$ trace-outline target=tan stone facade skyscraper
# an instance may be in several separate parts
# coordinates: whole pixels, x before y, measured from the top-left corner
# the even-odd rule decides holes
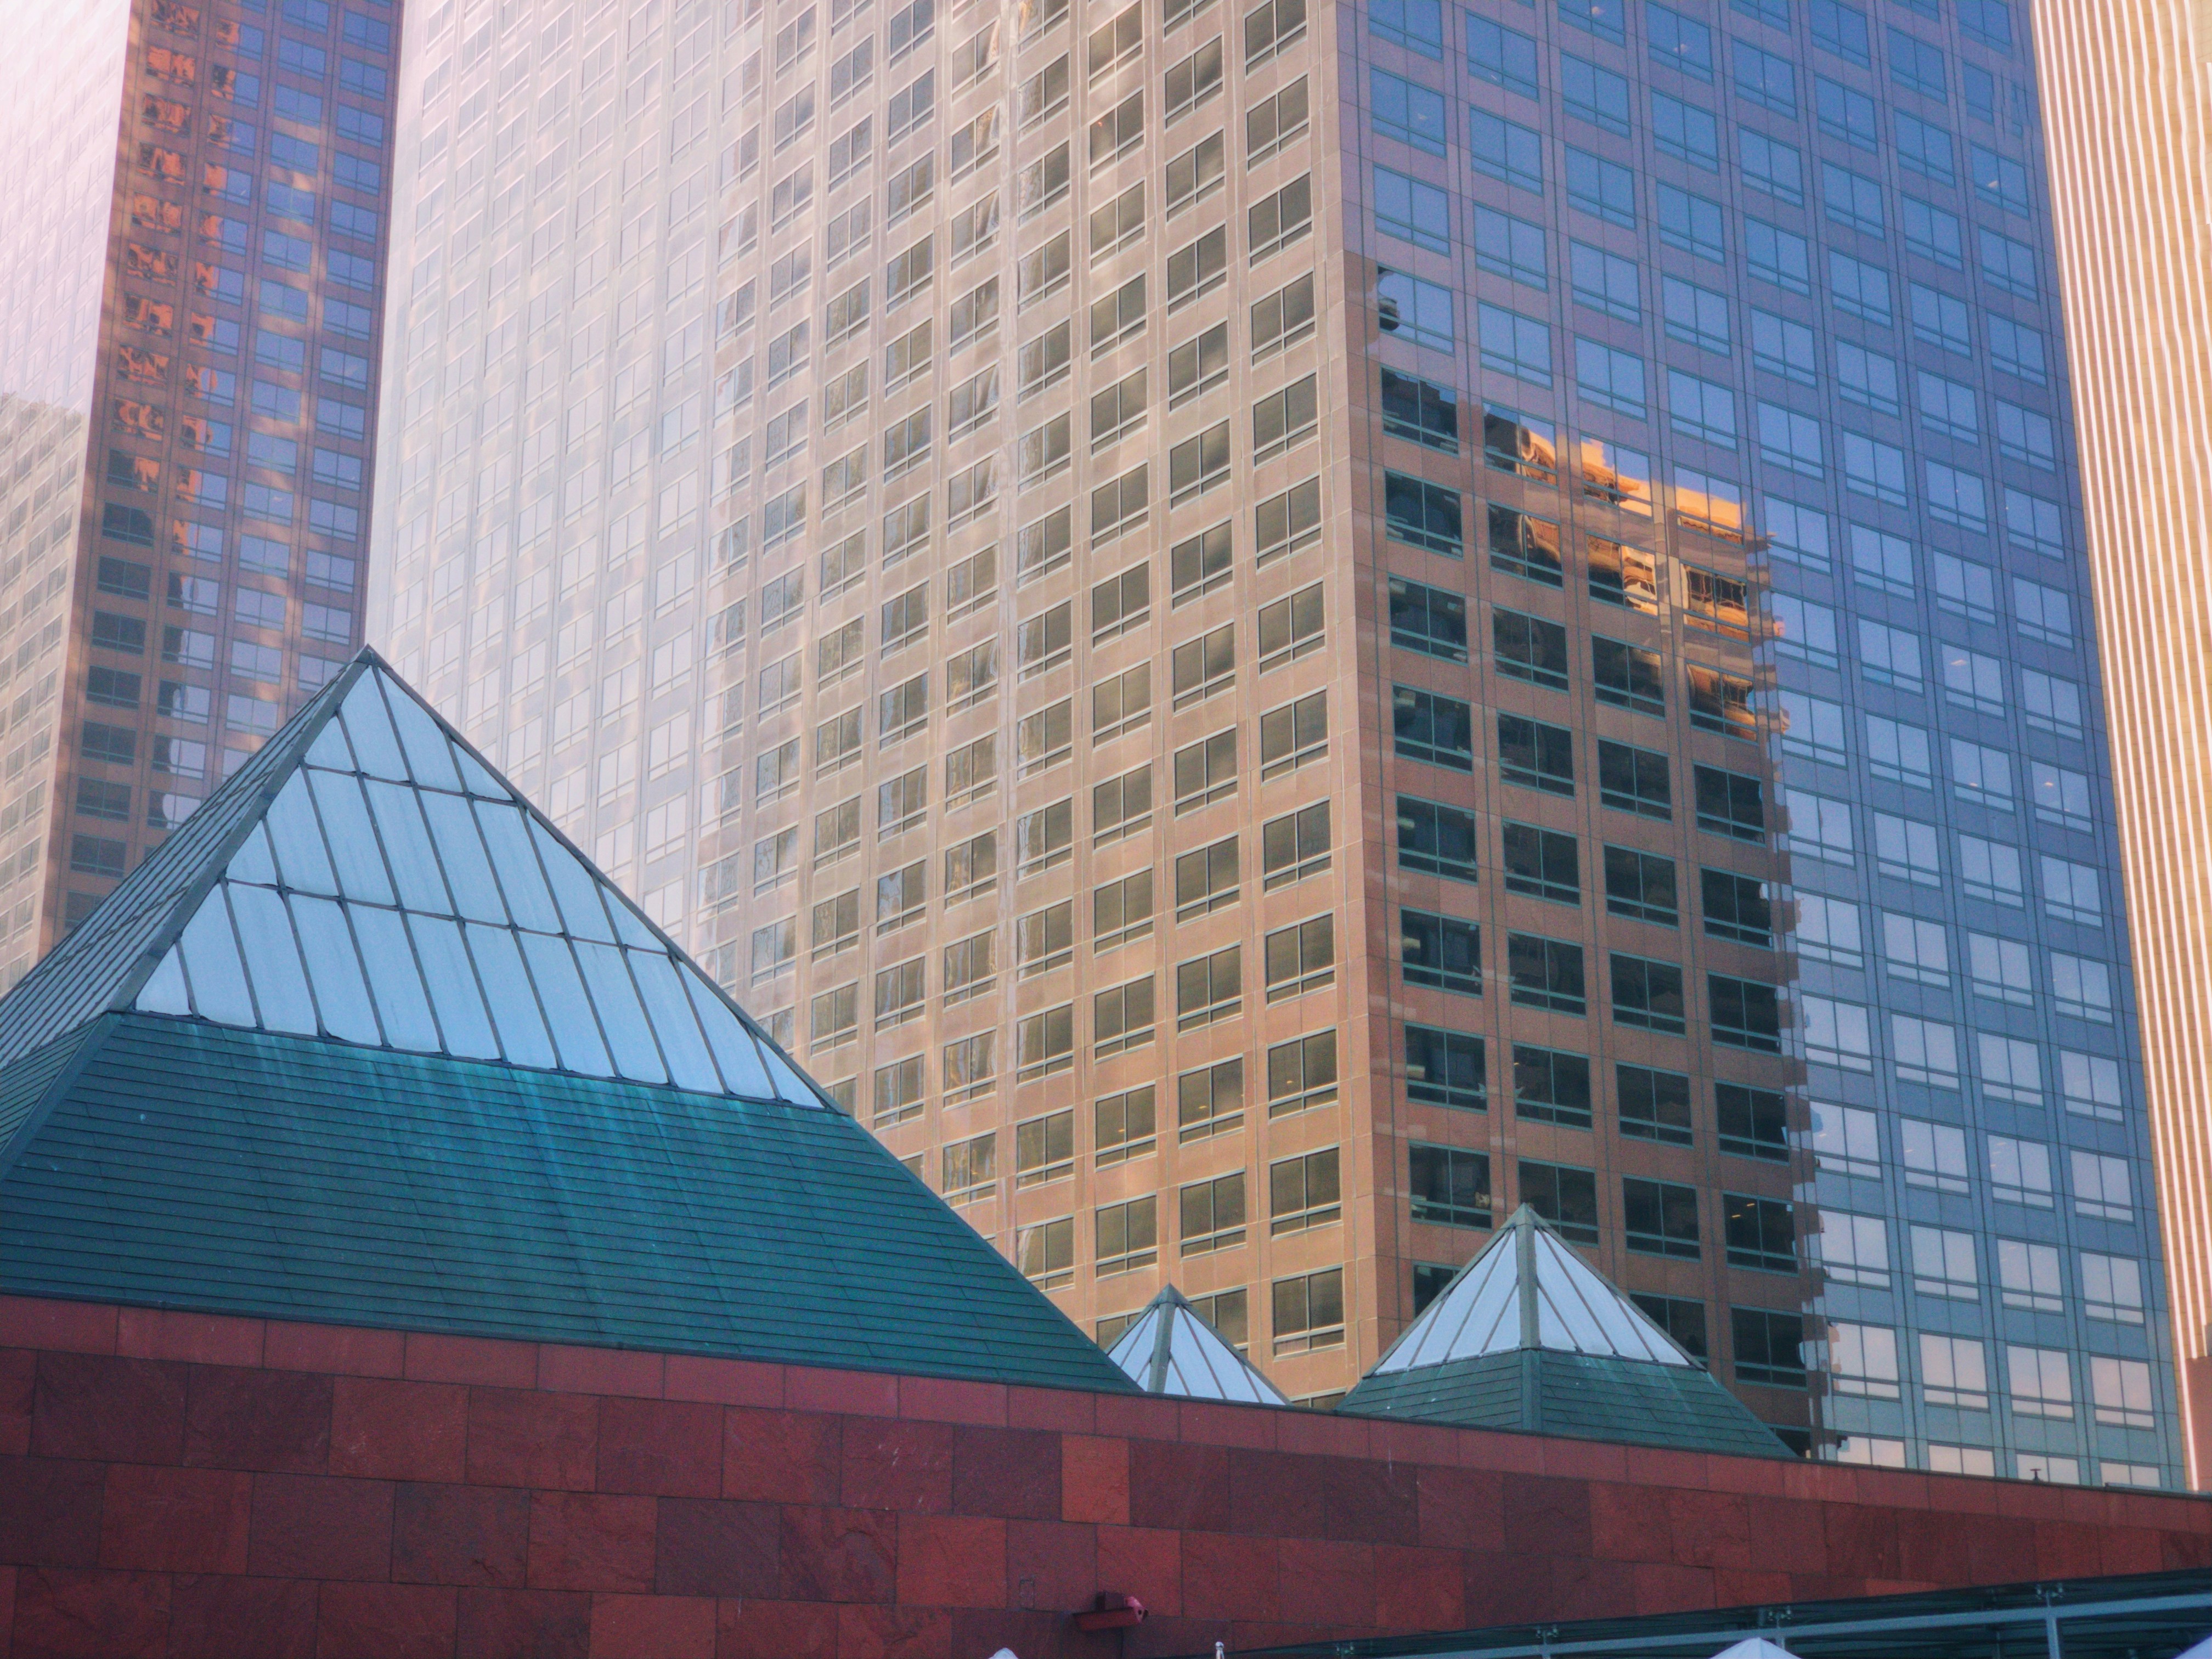
[[[2107,905],[2113,854],[2035,138],[2025,18],[1998,0],[531,0],[412,15],[401,103],[373,637],[945,1198],[1103,1336],[1173,1280],[1294,1398],[1338,1395],[1518,1203],[1534,1205],[1765,1416],[1831,1455],[2060,1479],[2172,1483],[2172,1401],[2124,933]]]
[[[9,49],[0,68],[0,145],[11,204],[0,237],[0,988],[13,983],[340,666],[360,640],[392,92],[399,21],[395,0],[101,0],[52,5],[0,5]]]
[[[2195,574],[2212,544],[2212,9],[2199,0],[2105,0],[2037,5],[2056,220],[2076,394],[2084,492],[2105,656],[2121,830],[2139,963],[2144,1055],[2166,1225],[2165,1237],[2192,1484],[2212,1485],[2212,872],[2203,830],[2212,786],[2212,597]]]

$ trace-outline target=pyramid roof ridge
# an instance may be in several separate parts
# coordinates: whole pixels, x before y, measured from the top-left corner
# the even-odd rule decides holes
[[[1286,1406],[1289,1399],[1230,1343],[1171,1283],[1163,1286],[1108,1352],[1111,1361],[1147,1393],[1173,1397]]]
[[[651,1083],[820,1109],[829,1101],[761,1028],[584,854],[367,646],[0,1002],[0,1065],[109,1012],[128,1010],[338,1041]]]

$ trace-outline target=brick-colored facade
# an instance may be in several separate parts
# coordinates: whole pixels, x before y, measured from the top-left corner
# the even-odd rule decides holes
[[[0,1659],[125,1655],[402,1659],[789,1659],[981,1656],[1005,1644],[1025,1659],[1119,1659],[1120,1638],[1077,1634],[1066,1616],[1103,1588],[1136,1594],[1154,1610],[1125,1654],[1158,1656],[1318,1638],[2212,1565],[2212,1504],[2197,1498],[1682,1454],[1246,1407],[0,1298]]]

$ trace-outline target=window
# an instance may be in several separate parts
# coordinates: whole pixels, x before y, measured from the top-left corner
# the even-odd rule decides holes
[[[1310,176],[1303,176],[1251,205],[1248,211],[1248,248],[1249,263],[1255,264],[1304,237],[1311,228],[1312,210]],[[1176,284],[1170,270],[1171,305]],[[1437,112],[1441,120],[1441,103]]]
[[[1567,113],[1622,137],[1631,137],[1632,131],[1627,115],[1632,103],[1628,82],[1623,77],[1571,53],[1562,53],[1560,92]]]
[[[1626,1247],[1631,1252],[1695,1260],[1700,1255],[1697,1188],[1693,1187],[1631,1177],[1622,1182]]]
[[[1174,447],[1170,453],[1170,505],[1178,505],[1227,481],[1231,467],[1231,459],[1228,422],[1223,421],[1204,432]]]
[[[1797,112],[1795,73],[1789,60],[1762,50],[1740,37],[1732,40],[1735,88],[1739,99],[1794,119]]]
[[[1094,1144],[1096,1165],[1103,1168],[1150,1153],[1155,1149],[1155,1092],[1152,1085],[1100,1098],[1094,1107]]]
[[[1770,1054],[1780,1052],[1780,1013],[1778,991],[1771,985],[1715,974],[1707,975],[1711,1024],[1715,1042]]]
[[[1586,538],[1585,550],[1589,568],[1589,589],[1591,599],[1651,615],[1658,614],[1656,560],[1647,551],[1593,536]]]
[[[1616,1024],[1680,1035],[1686,1030],[1681,970],[1678,965],[1613,952],[1610,961],[1613,1015]]]
[[[1055,866],[1071,857],[1072,810],[1070,801],[1062,800],[1016,817],[1015,831],[1018,877],[1025,878]]]
[[[1273,1163],[1269,1167],[1270,1234],[1274,1237],[1331,1224],[1340,1219],[1340,1149],[1331,1147]]]
[[[1240,895],[1237,840],[1232,836],[1176,858],[1175,868],[1177,922],[1187,921],[1236,902]]]
[[[1406,981],[1470,995],[1481,994],[1481,974],[1479,925],[1471,921],[1401,908],[1401,921],[1402,969]]]
[[[1720,144],[1717,121],[1713,113],[1701,106],[1680,100],[1654,89],[1650,94],[1654,143],[1660,151],[1717,173],[1720,164]]]
[[[1536,42],[1534,39],[1470,11],[1464,15],[1468,71],[1474,78],[1532,99],[1539,95]]]
[[[1492,1224],[1489,1156],[1482,1152],[1417,1141],[1409,1143],[1409,1190],[1411,1219],[1418,1223],[1487,1230]]]
[[[1070,1004],[1018,1020],[1016,1026],[1017,1081],[1030,1080],[1065,1071],[1073,1065],[1073,1008]]]
[[[1718,203],[1662,183],[1656,191],[1661,241],[1669,246],[1717,263],[1726,258],[1724,212]]]
[[[1567,653],[1565,629],[1559,624],[1500,608],[1492,612],[1493,649],[1498,672],[1553,690],[1568,689]]]
[[[1370,120],[1375,133],[1440,157],[1445,155],[1445,102],[1441,94],[1376,67],[1370,70]]]
[[[1586,1129],[1592,1125],[1592,1093],[1589,1060],[1584,1056],[1516,1042],[1513,1047],[1515,1110],[1517,1117]]]
[[[1629,1297],[1633,1304],[1662,1330],[1686,1353],[1703,1363],[1708,1353],[1705,1304],[1700,1301],[1638,1292]]]
[[[1292,281],[1279,291],[1255,302],[1251,310],[1252,354],[1255,365],[1311,335],[1315,325],[1314,278],[1310,272]],[[1189,395],[1198,395],[1217,382],[1219,375],[1203,362]],[[1225,372],[1225,339],[1221,360]]]
[[[1802,1359],[1803,1322],[1802,1315],[1731,1306],[1730,1317],[1732,1343],[1737,1382],[1751,1384],[1802,1389],[1807,1385],[1806,1369]]]
[[[1522,1158],[1518,1161],[1517,1176],[1521,1199],[1571,1243],[1594,1247],[1599,1240],[1595,1171],[1572,1166],[1563,1166]]]
[[[1663,717],[1665,708],[1660,653],[1598,635],[1591,638],[1592,671],[1597,700],[1644,714]]]
[[[1343,1269],[1335,1267],[1321,1272],[1276,1280],[1272,1285],[1273,1352],[1276,1356],[1341,1346],[1344,1340]]]
[[[2085,1251],[2080,1256],[2084,1309],[2090,1318],[2142,1325],[2145,1316],[2141,1264],[2131,1259]]]
[[[1306,76],[1302,76],[1274,94],[1249,106],[1246,114],[1247,167],[1273,155],[1309,130],[1309,97]]]
[[[1477,880],[1476,842],[1477,827],[1473,813],[1401,794],[1397,799],[1400,866],[1469,882]],[[1565,838],[1571,858],[1572,838]]]
[[[1277,392],[1261,398],[1251,407],[1253,461],[1255,465],[1273,459],[1316,433],[1317,420],[1317,376],[1310,374]]]
[[[2148,1430],[2156,1427],[2151,1370],[2148,1363],[2097,1355],[2090,1357],[2094,1421],[2100,1425]]]
[[[1233,945],[1176,966],[1178,1030],[1188,1030],[1233,1016],[1241,1012],[1241,946]]]
[[[1688,1146],[1694,1142],[1688,1077],[1622,1062],[1616,1065],[1616,1105],[1620,1130],[1626,1135],[1672,1145]]]
[[[1741,174],[1748,187],[1763,191],[1791,205],[1802,205],[1805,198],[1802,154],[1796,147],[1779,142],[1747,125],[1737,127]]]
[[[1765,882],[1731,872],[1708,868],[1700,871],[1705,932],[1710,935],[1769,949],[1772,945],[1772,907]]]
[[[1536,131],[1478,108],[1468,109],[1469,161],[1478,172],[1513,186],[1540,194],[1545,189],[1541,137]]]
[[[1103,884],[1093,890],[1094,922],[1093,951],[1101,953],[1149,935],[1152,930],[1153,888],[1152,871],[1148,868],[1121,879]]]
[[[1393,471],[1384,472],[1385,526],[1387,537],[1450,558],[1463,556],[1462,497],[1455,489]],[[1460,614],[1458,660],[1465,660],[1464,598],[1456,594],[1444,594]],[[1399,578],[1391,579],[1394,637],[1397,629]],[[1423,588],[1425,593],[1441,593],[1443,590]]]
[[[1771,1272],[1793,1273],[1797,1271],[1795,1220],[1792,1206],[1787,1201],[1743,1194],[1723,1194],[1727,1259],[1730,1265]]]
[[[2068,1153],[2076,1212],[2082,1216],[2123,1223],[2133,1221],[2130,1169],[2126,1159],[2075,1149]]]
[[[1729,301],[1725,295],[1670,275],[1662,278],[1661,291],[1662,319],[1668,337],[1726,356],[1732,352],[1732,330],[1729,317]],[[1756,319],[1769,313],[1755,313],[1754,344],[1759,333]]]
[[[1504,826],[1504,867],[1507,891],[1551,900],[1556,905],[1578,905],[1582,901],[1582,874],[1575,837],[1527,823],[1510,823]]]
[[[1510,933],[1507,939],[1507,957],[1511,1000],[1516,1005],[1579,1016],[1586,1012],[1583,951],[1580,945],[1528,933]]]
[[[1417,346],[1442,352],[1452,351],[1455,342],[1454,305],[1451,289],[1382,267],[1377,266],[1377,292],[1381,331]]]
[[[1644,364],[1639,357],[1579,336],[1574,343],[1577,392],[1583,399],[1636,419],[1643,419],[1646,413]]]
[[[1152,1043],[1156,1031],[1154,976],[1148,974],[1139,979],[1094,994],[1094,1057],[1103,1059]]]
[[[1501,771],[1506,781],[1571,797],[1574,791],[1572,733],[1567,729],[1502,714],[1497,718]],[[1605,746],[1601,744],[1601,772]]]
[[[1677,872],[1673,859],[1630,848],[1607,845],[1602,852],[1608,913],[1668,927],[1678,926]]]
[[[1393,694],[1395,753],[1402,757],[1463,772],[1474,771],[1471,706],[1467,702],[1402,686],[1395,686]],[[1540,764],[1534,751],[1540,744],[1534,723],[1500,715],[1501,750],[1508,749],[1505,735],[1508,720],[1528,730],[1525,741],[1530,752],[1526,769],[1533,774]],[[1564,793],[1571,793],[1571,735],[1561,728],[1542,727],[1543,732],[1558,732],[1568,787]]]
[[[1212,804],[1234,792],[1237,773],[1235,732],[1233,727],[1176,750],[1172,758],[1175,811],[1178,815]]]
[[[1537,289],[1548,285],[1547,234],[1540,225],[1479,204],[1474,204],[1474,249],[1476,264],[1481,269]],[[1632,281],[1633,265],[1627,266]]]
[[[1631,169],[1571,146],[1567,150],[1565,167],[1568,200],[1575,209],[1626,228],[1635,228],[1637,193],[1634,173]]]
[[[1228,373],[1228,342],[1226,324],[1218,324],[1200,335],[1172,349],[1169,356],[1170,409],[1180,407],[1224,382]],[[1304,280],[1310,300],[1310,277]]]
[[[1182,1073],[1177,1078],[1179,1139],[1184,1143],[1212,1136],[1238,1127],[1243,1121],[1243,1069],[1242,1058],[1234,1058]]]
[[[1326,799],[1267,822],[1262,827],[1263,891],[1296,884],[1329,867],[1331,847],[1330,806]],[[1401,862],[1403,824],[1401,815]]]
[[[1018,1229],[1014,1252],[1017,1268],[1042,1290],[1050,1290],[1066,1285],[1073,1279],[1073,1218],[1063,1218]]]
[[[1385,367],[1380,372],[1384,433],[1452,454],[1459,453],[1459,424],[1456,391]]]
[[[1180,1254],[1187,1257],[1242,1245],[1246,1240],[1246,1203],[1243,1172],[1240,1171],[1181,1187],[1178,1194]]]
[[[1279,556],[1297,553],[1318,542],[1320,521],[1320,484],[1316,477],[1261,502],[1255,510],[1255,564],[1263,567]]]
[[[1304,994],[1334,982],[1334,962],[1333,916],[1325,915],[1266,934],[1263,943],[1267,1002]]]
[[[1823,203],[1829,222],[1878,239],[1883,235],[1886,228],[1881,188],[1879,181],[1830,163],[1823,163]]]
[[[949,1008],[993,989],[995,985],[995,933],[988,931],[945,946],[943,954],[942,980],[945,1006]]]
[[[2005,1350],[2008,1390],[2014,1414],[2072,1420],[2075,1413],[2069,1356],[2063,1351],[2008,1345]]]
[[[1338,1066],[1336,1034],[1333,1029],[1270,1047],[1266,1054],[1270,1117],[1283,1116],[1333,1103],[1337,1098]]]
[[[1403,1029],[1407,1099],[1422,1103],[1477,1111],[1486,1109],[1486,1073],[1485,1044],[1482,1037],[1409,1024]]]

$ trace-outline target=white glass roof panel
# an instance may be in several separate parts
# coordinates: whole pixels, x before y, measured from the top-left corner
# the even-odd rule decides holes
[[[418,802],[421,798],[418,791],[371,779],[364,787],[402,908],[419,913],[448,915],[453,911]]]
[[[218,886],[211,890],[181,933],[179,940],[195,1012],[205,1018],[234,1026],[252,1027],[258,1024],[229,915]]]
[[[380,1042],[380,1032],[343,912],[335,901],[295,894],[288,900],[324,1027],[331,1035],[345,1041],[370,1044]]]
[[[264,1028],[282,1032],[313,1036],[318,1031],[317,1016],[283,898],[271,889],[224,882],[218,890],[228,893]]]
[[[721,1082],[672,960],[663,953],[628,952],[629,964],[649,1013],[672,1079],[681,1087],[707,1092],[720,1092]]]
[[[276,880],[276,868],[262,825],[256,825],[234,853],[226,871],[228,878],[274,887]]]
[[[297,772],[282,787],[264,815],[264,826],[270,837],[283,881],[289,888],[333,897],[339,890],[309,792],[307,773]]]
[[[183,969],[180,946],[172,945],[141,989],[133,1005],[139,1011],[179,1015],[191,1012],[189,991]]]
[[[453,756],[468,793],[496,800],[511,799],[510,793],[488,769],[464,749],[453,746]]]
[[[325,724],[307,750],[306,759],[309,765],[342,771],[355,770],[354,760],[341,724],[335,720]]]
[[[446,919],[410,915],[408,926],[447,1052],[465,1058],[499,1059],[500,1047],[477,985],[475,971],[463,943],[459,924]]]
[[[432,788],[459,792],[463,785],[447,739],[430,714],[411,697],[395,694],[386,701],[414,781]],[[364,677],[364,684],[376,677]]]
[[[602,1077],[616,1074],[601,1036],[568,940],[561,938],[526,933],[518,936],[538,998],[565,1068]]]
[[[625,953],[616,947],[578,940],[574,948],[619,1074],[639,1080],[662,1083],[669,1079],[650,1024],[623,959]]]
[[[469,801],[460,797],[424,791],[418,798],[459,913],[465,919],[504,924],[508,917]]]
[[[543,824],[533,819],[530,823],[531,837],[541,857],[544,868],[560,908],[565,931],[578,939],[611,943],[615,940],[599,895],[599,883],[575,854],[564,847]]]
[[[345,897],[369,903],[388,905],[395,902],[391,882],[361,790],[361,781],[351,775],[310,769],[307,774],[334,864],[341,891]]]
[[[1164,1289],[1112,1346],[1108,1357],[1143,1389],[1165,1396],[1287,1406],[1287,1399],[1214,1329],[1170,1286]]]
[[[1407,1328],[1372,1369],[1375,1374],[1387,1374],[1516,1349],[1522,1346],[1524,1298],[1534,1307],[1535,1346],[1548,1349],[1686,1365],[1692,1363],[1644,1314],[1524,1208]]]
[[[338,712],[360,770],[372,776],[401,783],[410,780],[404,755],[391,725],[374,675],[364,674],[348,694]]]
[[[513,932],[471,923],[465,933],[506,1058],[518,1064],[550,1069],[557,1065],[558,1058]]]
[[[139,1010],[343,1042],[576,1072],[822,1108],[828,1101],[629,902],[381,665],[365,659],[307,715],[306,732],[269,748],[194,820],[212,832],[170,838],[148,863],[163,889],[138,901],[149,926],[107,971],[110,1000],[132,981]]]
[[[392,1047],[419,1053],[441,1052],[441,1041],[400,913],[390,909],[356,905],[349,908],[388,1042]]]
[[[757,1098],[773,1097],[776,1093],[763,1061],[763,1052],[735,1014],[696,972],[687,965],[682,971],[684,985],[723,1077],[724,1087],[732,1094]],[[801,1103],[819,1104],[811,1093],[798,1097]]]
[[[520,808],[496,806],[482,801],[476,805],[476,813],[492,866],[515,924],[526,931],[558,933],[562,927],[560,914],[548,889],[529,835],[526,816]]]

